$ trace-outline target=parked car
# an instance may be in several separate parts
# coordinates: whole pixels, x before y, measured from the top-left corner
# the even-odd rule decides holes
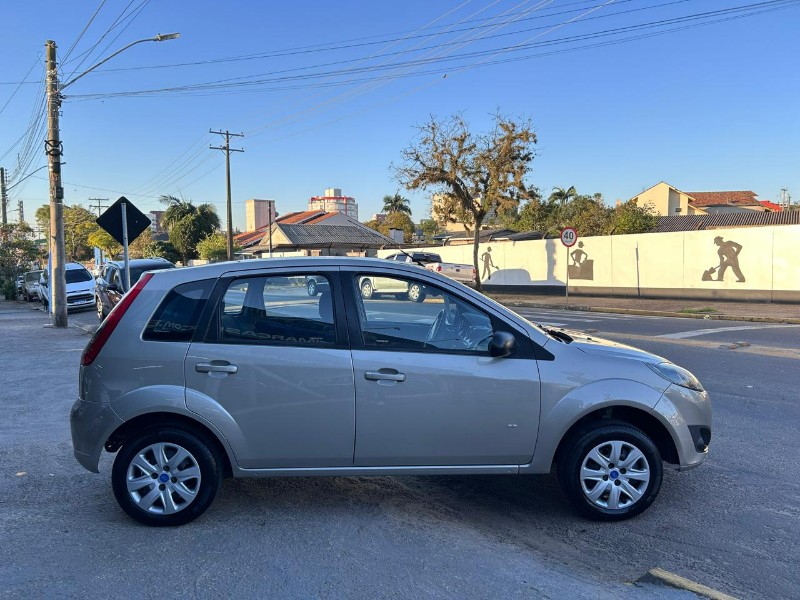
[[[685,471],[705,461],[711,436],[711,406],[707,392],[689,371],[639,349],[565,330],[548,329],[527,320],[468,287],[417,267],[384,260],[333,258],[253,260],[145,273],[93,335],[81,357],[78,397],[70,416],[74,456],[85,469],[97,473],[101,451],[116,453],[111,474],[112,491],[121,507],[134,519],[150,525],[179,525],[195,519],[209,507],[225,477],[323,475],[546,474],[555,466],[562,489],[581,513],[594,519],[619,520],[637,515],[653,503],[662,483],[663,461]],[[428,291],[424,303],[365,301],[359,287],[364,280],[394,279],[407,288],[416,283]],[[327,288],[316,296],[297,295],[297,280],[311,275]]]
[[[91,273],[81,264],[74,262],[67,262],[65,266],[65,274],[67,310],[82,310],[94,307],[94,296],[95,280]],[[40,292],[39,296],[45,309],[49,309],[50,285],[48,269],[41,271],[39,283]]]
[[[127,290],[124,284],[124,261],[107,261],[100,270],[96,280],[95,297],[95,304],[99,320],[102,321],[119,301]],[[132,287],[144,272],[176,268],[174,264],[161,257],[129,260],[129,266],[131,283]]]
[[[412,264],[418,264],[429,270],[439,273],[463,283],[474,283],[476,279],[476,272],[473,265],[452,263],[443,262],[439,254],[428,252],[401,252],[385,257],[390,260]]]
[[[28,271],[24,275],[22,294],[25,301],[30,302],[30,301],[39,299],[39,280],[43,270]]]

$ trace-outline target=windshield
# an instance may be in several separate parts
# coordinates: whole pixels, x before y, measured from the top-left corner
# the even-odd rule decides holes
[[[93,279],[91,273],[87,270],[82,268],[80,269],[70,269],[66,270],[65,275],[65,279],[67,284],[79,283],[80,282],[92,281]]]
[[[38,282],[39,280],[40,275],[43,271],[34,271],[25,274],[25,281],[28,282]]]
[[[161,265],[149,266],[130,270],[131,286],[133,286],[140,278],[143,273],[149,271],[154,271],[174,268],[174,266],[170,264],[164,264],[163,266]]]

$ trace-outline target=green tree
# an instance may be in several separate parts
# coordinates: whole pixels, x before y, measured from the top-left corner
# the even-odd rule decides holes
[[[609,233],[618,234],[624,234],[645,233],[651,231],[658,225],[659,215],[651,204],[647,204],[640,206],[632,200],[621,204],[612,210]]]
[[[154,241],[153,239],[152,232],[148,226],[133,242],[129,243],[129,254],[131,258],[145,258],[155,256],[149,252]]]
[[[420,228],[425,238],[426,242],[432,242],[434,237],[441,232],[441,228],[437,222],[433,219],[423,219],[420,223]]]
[[[388,214],[397,213],[404,213],[410,216],[412,213],[410,206],[410,201],[397,192],[392,195],[387,195],[383,197],[383,211]]]
[[[200,258],[213,261],[222,261],[227,260],[227,235],[221,232],[216,232],[201,240],[197,245],[197,250]],[[234,252],[241,250],[241,246],[234,241]]]
[[[460,219],[465,224],[474,228],[473,261],[476,272],[480,273],[478,261],[479,231],[486,216],[491,210],[500,215],[518,208],[520,201],[533,198],[533,193],[524,182],[534,156],[535,135],[530,122],[513,120],[497,114],[494,118],[494,127],[487,133],[473,134],[461,115],[439,122],[432,118],[430,122],[419,127],[420,138],[402,152],[402,164],[394,167],[398,181],[408,190],[429,189],[438,192],[441,199],[437,204],[437,215],[446,220]],[[478,278],[476,288],[480,290],[482,284]]]
[[[13,299],[16,293],[15,283],[14,281],[17,275],[28,270],[38,257],[38,251],[32,237],[33,231],[27,223],[10,223],[0,225],[0,276],[7,299]]]
[[[117,242],[110,234],[101,228],[98,227],[96,231],[92,232],[88,237],[88,242],[92,247],[96,247],[103,251],[108,260],[113,258],[122,251],[122,245]]]
[[[411,243],[416,228],[409,215],[401,212],[394,212],[389,214],[382,224],[378,227],[378,231],[389,237],[390,229],[398,229],[403,231],[403,239],[404,243]]]
[[[186,265],[190,259],[197,258],[197,243],[220,228],[220,221],[215,209],[212,204],[201,204],[197,206],[188,201],[171,196],[161,196],[160,201],[167,205],[161,224],[167,229],[170,241],[181,256],[181,261]]]

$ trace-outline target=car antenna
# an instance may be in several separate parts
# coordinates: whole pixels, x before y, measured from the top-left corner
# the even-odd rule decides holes
[[[399,243],[394,240],[391,240],[396,246],[398,250],[406,256],[411,259],[412,262],[424,268],[425,268],[425,264],[415,258],[404,250],[399,244]]]

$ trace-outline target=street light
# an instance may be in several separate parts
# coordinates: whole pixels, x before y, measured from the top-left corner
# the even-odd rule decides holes
[[[47,102],[48,124],[48,137],[45,143],[45,149],[48,156],[50,187],[50,236],[49,243],[51,272],[50,305],[53,316],[53,326],[58,327],[67,327],[67,307],[65,278],[65,264],[66,260],[63,215],[63,188],[61,182],[61,159],[62,151],[59,130],[59,114],[62,97],[61,92],[87,74],[134,45],[146,42],[159,42],[178,38],[180,33],[169,33],[135,41],[118,50],[64,84],[59,86],[56,62],[56,43],[51,40],[46,40]]]

